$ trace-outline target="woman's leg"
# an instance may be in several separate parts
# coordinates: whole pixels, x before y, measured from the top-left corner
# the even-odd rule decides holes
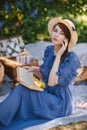
[[[0,104],[0,122],[7,126],[8,125],[10,124],[12,120],[19,108],[21,101],[22,94],[23,88],[23,86],[19,85],[17,87],[13,89],[7,98],[1,103]]]
[[[81,101],[78,105],[77,103],[77,108],[83,109],[87,110],[87,101],[83,101],[85,100]]]

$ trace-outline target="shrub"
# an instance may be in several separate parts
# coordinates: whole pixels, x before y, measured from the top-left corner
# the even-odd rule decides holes
[[[47,24],[49,20],[53,17],[57,16],[59,17],[68,18],[75,22],[76,26],[78,30],[79,36],[79,41],[77,42],[87,42],[86,37],[87,31],[87,27],[85,23],[86,23],[87,23],[87,13],[86,15],[87,7],[86,0],[76,0],[78,1],[71,0],[73,1],[67,0],[28,0],[3,0],[5,1],[0,1],[0,38],[8,37],[14,35],[22,35],[23,39],[26,44],[29,43],[38,41],[45,40],[49,41],[50,39],[47,29]],[[86,22],[85,22],[83,18],[81,21],[81,19],[83,15],[85,16],[86,20]],[[80,17],[79,21],[78,18],[78,17]]]

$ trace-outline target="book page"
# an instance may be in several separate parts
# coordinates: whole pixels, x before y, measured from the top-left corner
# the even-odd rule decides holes
[[[30,89],[34,90],[43,91],[43,89],[38,86],[34,85],[33,74],[32,72],[27,72],[26,69],[22,68],[23,67],[18,67],[17,70],[17,78],[20,84],[21,84]]]

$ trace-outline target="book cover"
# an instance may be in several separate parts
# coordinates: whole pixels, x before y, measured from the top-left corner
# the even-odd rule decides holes
[[[27,72],[26,69],[22,68],[23,67],[18,67],[17,70],[17,79],[19,83],[30,89],[39,91],[43,91],[44,89],[34,84],[34,77],[32,72]]]

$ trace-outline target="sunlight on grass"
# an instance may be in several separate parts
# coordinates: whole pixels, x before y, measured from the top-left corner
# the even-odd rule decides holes
[[[66,125],[61,125],[57,127],[49,129],[50,130],[87,130],[87,121],[80,121],[82,122],[73,123]]]

